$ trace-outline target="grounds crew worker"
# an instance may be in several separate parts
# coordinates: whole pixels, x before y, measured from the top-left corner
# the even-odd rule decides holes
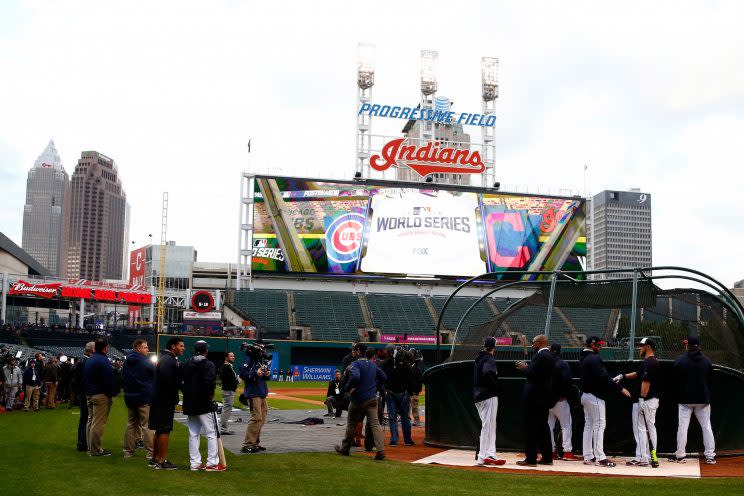
[[[678,357],[673,367],[674,378],[677,382],[679,407],[678,414],[677,450],[674,457],[669,458],[670,461],[684,463],[686,455],[687,433],[693,411],[702,429],[704,448],[704,455],[708,464],[715,464],[715,441],[710,421],[710,409],[712,373],[712,365],[709,359],[701,353],[699,338],[690,336],[685,341],[687,352]]]
[[[497,363],[494,357],[495,353],[496,339],[490,336],[485,338],[483,348],[478,354],[475,359],[473,377],[473,387],[472,394],[482,425],[480,435],[479,449],[476,458],[478,465],[505,465],[505,460],[496,458],[496,440],[498,399],[501,389],[498,379]]]
[[[585,421],[583,436],[583,450],[584,464],[591,465],[597,465],[611,468],[617,465],[608,460],[603,450],[604,433],[606,426],[605,398],[612,392],[619,392],[628,397],[632,396],[627,390],[621,387],[610,378],[604,364],[599,355],[601,349],[604,342],[596,336],[590,336],[586,342],[586,347],[581,353],[580,357],[582,397],[581,402],[584,409]]]
[[[651,465],[657,468],[658,464],[650,456],[649,436],[653,447],[657,447],[657,433],[655,425],[656,412],[659,406],[658,394],[661,389],[661,368],[655,355],[656,344],[651,338],[645,337],[640,342],[639,354],[643,360],[637,372],[617,375],[613,380],[617,382],[623,379],[637,379],[641,382],[639,389],[634,396],[637,398],[633,405],[632,412],[632,423],[636,446],[635,458],[626,462],[627,465],[645,467]]]

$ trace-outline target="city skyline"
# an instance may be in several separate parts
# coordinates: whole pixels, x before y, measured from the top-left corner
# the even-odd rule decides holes
[[[558,193],[560,189],[589,193],[637,187],[654,195],[654,261],[658,264],[688,266],[708,273],[731,287],[744,271],[735,256],[744,244],[744,234],[736,229],[738,193],[744,185],[737,167],[744,159],[738,140],[744,130],[744,69],[741,65],[744,37],[738,27],[744,7],[735,1],[712,4],[636,3],[622,9],[589,3],[572,8],[539,2],[515,5],[503,2],[467,3],[448,18],[450,36],[443,38],[434,32],[414,33],[399,27],[410,23],[440,25],[436,11],[422,13],[416,5],[382,4],[374,13],[352,5],[328,11],[297,3],[292,7],[242,5],[234,2],[164,2],[146,11],[124,6],[99,7],[93,1],[64,6],[43,2],[9,2],[0,7],[0,60],[12,76],[0,82],[0,100],[9,118],[0,123],[0,179],[6,190],[0,205],[0,230],[21,245],[25,175],[44,144],[53,138],[65,164],[73,163],[82,150],[98,149],[116,158],[132,209],[130,238],[140,247],[158,232],[161,193],[168,190],[171,202],[168,239],[198,248],[201,261],[230,262],[236,260],[239,172],[245,169],[302,176],[351,179],[354,165],[356,43],[377,44],[375,101],[414,105],[418,99],[419,50],[439,50],[439,94],[450,97],[458,110],[479,109],[481,56],[499,57],[501,92],[496,107],[496,175],[504,190]],[[377,119],[372,124],[385,134],[400,134],[400,121]],[[113,118],[92,119],[78,107],[88,102]],[[104,41],[97,45],[85,41],[93,34]],[[388,22],[393,7],[400,22]],[[245,150],[249,138],[253,144],[250,159]],[[588,164],[587,185],[584,189],[584,164]],[[54,74],[55,85],[46,84],[48,74]],[[63,25],[54,21],[62,16],[71,20]],[[712,249],[725,247],[723,258]]]

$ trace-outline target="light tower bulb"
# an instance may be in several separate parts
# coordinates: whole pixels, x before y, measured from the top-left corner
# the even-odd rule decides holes
[[[490,101],[495,100],[498,96],[499,87],[498,84],[498,67],[499,63],[498,58],[488,57],[483,57],[481,66],[482,70],[482,96],[484,101]]]
[[[421,50],[421,91],[426,95],[431,95],[437,91],[437,68],[438,52],[433,50]]]
[[[374,44],[358,43],[358,63],[357,82],[360,89],[369,89],[374,85],[375,63],[375,56],[376,48]]]

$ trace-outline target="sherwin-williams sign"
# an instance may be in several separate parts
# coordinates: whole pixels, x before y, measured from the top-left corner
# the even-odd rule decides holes
[[[336,366],[320,366],[292,365],[290,368],[292,375],[295,381],[330,381],[333,377]]]

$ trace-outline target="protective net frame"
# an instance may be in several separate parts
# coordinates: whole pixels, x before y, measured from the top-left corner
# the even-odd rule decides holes
[[[703,273],[688,268],[670,266],[647,268],[574,272],[517,272],[521,280],[508,282],[498,281],[498,274],[484,274],[464,282],[450,296],[439,313],[437,328],[438,343],[443,331],[449,331],[452,337],[447,361],[471,360],[481,348],[485,336],[498,337],[497,360],[515,360],[529,356],[531,338],[538,334],[545,334],[551,342],[562,344],[564,359],[577,359],[587,336],[597,335],[606,341],[603,357],[618,360],[637,360],[636,348],[641,337],[653,337],[657,342],[656,354],[662,359],[672,360],[684,351],[684,338],[697,335],[701,341],[701,347],[716,365],[744,371],[744,307],[724,285]],[[482,294],[466,311],[450,303],[464,288],[480,287]],[[682,288],[663,289],[656,283],[662,280],[691,281],[708,289]],[[474,308],[491,307],[496,318],[484,322],[482,316],[474,318]],[[454,329],[442,326],[445,320],[459,322]],[[511,289],[508,299],[499,295],[504,289]],[[441,362],[442,344],[438,344],[437,362]],[[514,297],[515,289],[524,293],[523,297]]]

